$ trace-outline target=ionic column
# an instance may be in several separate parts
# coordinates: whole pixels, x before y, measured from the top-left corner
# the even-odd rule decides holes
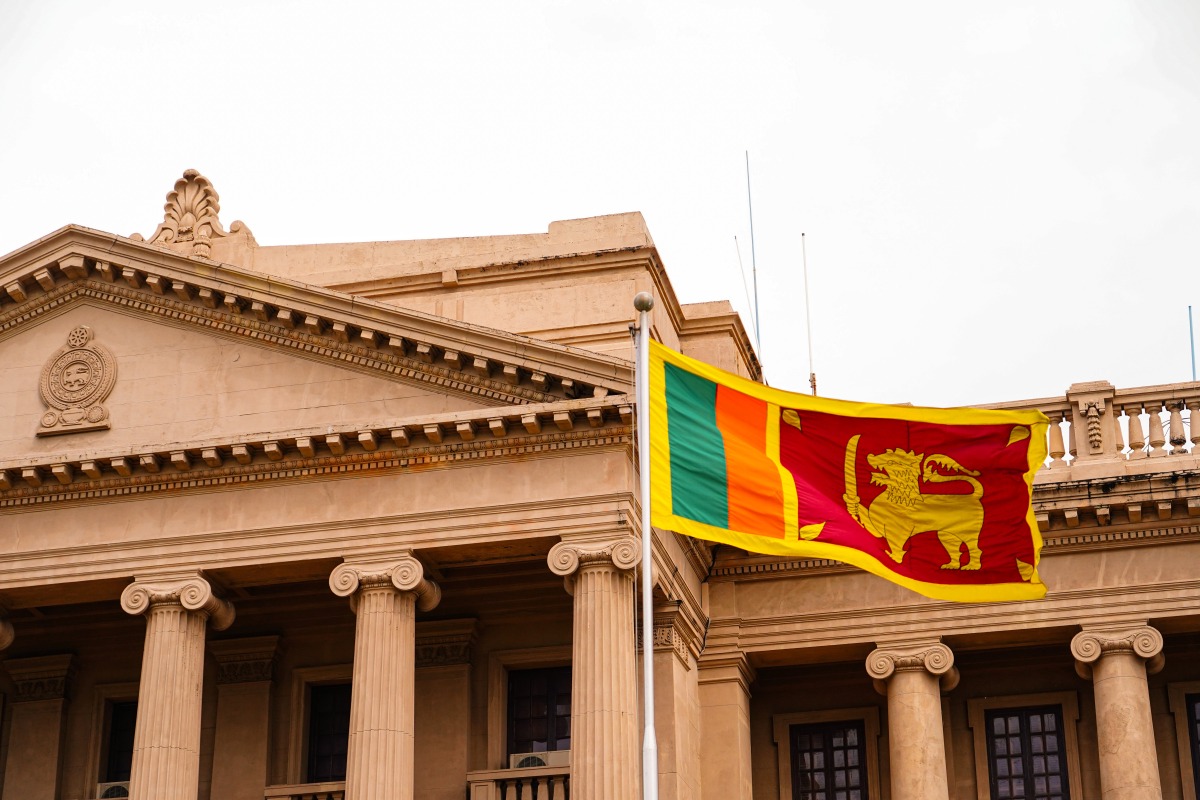
[[[958,672],[953,666],[953,654],[947,646],[938,642],[882,645],[868,656],[865,668],[875,682],[876,689],[887,696],[892,800],[949,800],[940,692],[952,690],[958,681]]]
[[[552,548],[547,558],[551,571],[565,578],[574,598],[572,665],[572,722],[571,795],[590,800],[626,800],[637,796],[640,786],[640,756],[634,640],[634,570],[642,555],[637,541],[629,536],[606,542],[561,542]]]
[[[429,611],[441,600],[440,587],[425,578],[423,566],[410,552],[386,560],[340,564],[331,574],[329,584],[335,595],[350,598],[351,607],[357,613],[345,800],[412,800],[414,793],[414,714],[416,610]]]
[[[64,724],[66,708],[66,692],[73,666],[73,655],[57,655],[4,661],[3,666],[15,684],[16,692],[9,715],[11,725],[2,800],[55,800],[59,795]]]
[[[1076,660],[1076,670],[1082,678],[1093,680],[1100,759],[1100,775],[1102,795],[1106,800],[1158,800],[1162,797],[1147,680],[1147,675],[1156,673],[1163,667],[1162,636],[1155,628],[1144,626],[1085,628],[1071,641],[1071,650]]]
[[[131,800],[195,800],[198,792],[202,686],[206,627],[211,619],[214,630],[223,630],[234,622],[234,606],[215,595],[209,583],[199,572],[138,579],[123,591],[120,604],[128,614],[145,614],[147,626],[143,655],[130,784]]]

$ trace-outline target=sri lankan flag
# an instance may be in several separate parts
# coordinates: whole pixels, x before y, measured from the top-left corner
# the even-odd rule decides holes
[[[681,355],[651,340],[649,362],[652,525],[699,538],[728,544],[756,553],[837,560],[872,572],[931,598],[967,602],[1041,598],[1046,593],[1036,571],[1042,542],[1031,505],[1032,480],[1046,457],[1047,418],[1037,410],[939,409],[844,402],[775,390]]]

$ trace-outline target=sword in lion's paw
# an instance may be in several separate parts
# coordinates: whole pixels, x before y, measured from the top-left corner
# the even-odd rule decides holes
[[[847,446],[844,464],[844,476],[846,491],[843,497],[848,512],[855,520],[861,524],[860,513],[860,499],[857,494],[856,477],[856,450],[861,435],[857,434],[850,438]]]

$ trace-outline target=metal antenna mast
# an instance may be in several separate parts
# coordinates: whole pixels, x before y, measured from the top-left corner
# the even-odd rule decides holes
[[[806,250],[804,231],[801,235],[804,288],[806,311],[806,319],[809,363],[810,369],[810,385],[813,396],[817,396],[817,381],[814,367],[811,318]]]
[[[754,319],[756,346],[760,364],[762,363],[763,353],[761,343],[761,334],[759,322],[759,310],[754,231],[749,159],[747,150],[745,154],[747,189],[752,259],[752,269],[754,296]]]

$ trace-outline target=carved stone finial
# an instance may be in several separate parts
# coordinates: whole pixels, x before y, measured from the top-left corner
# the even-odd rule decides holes
[[[112,391],[117,375],[117,362],[109,350],[95,342],[92,329],[82,325],[74,328],[67,337],[67,343],[53,354],[43,367],[39,384],[39,392],[44,403],[50,407],[42,417],[37,432],[38,437],[70,433],[110,429],[108,412],[102,404]]]
[[[193,168],[185,171],[168,195],[164,210],[164,220],[150,237],[148,242],[166,245],[192,255],[207,258],[210,252],[212,240],[238,234],[253,238],[249,230],[241,221],[235,221],[227,232],[222,226],[218,217],[220,208],[218,195],[209,180]],[[137,234],[130,238],[141,240]]]

